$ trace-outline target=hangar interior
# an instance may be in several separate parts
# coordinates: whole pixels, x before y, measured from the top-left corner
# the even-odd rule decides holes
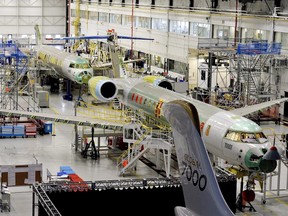
[[[163,118],[163,105],[170,100],[170,93],[148,92],[152,89],[134,85],[140,80],[169,89],[176,99],[200,101],[199,109],[201,130],[209,134],[210,127],[204,113],[213,113],[206,103],[230,112],[242,108],[259,106],[258,110],[243,116],[261,126],[261,131],[254,132],[252,136],[263,135],[271,145],[268,149],[276,146],[280,155],[272,172],[263,173],[247,171],[244,162],[237,166],[222,158],[208,151],[220,189],[231,211],[236,215],[246,214],[285,215],[287,208],[288,103],[283,101],[262,108],[260,104],[288,97],[287,21],[288,15],[288,2],[281,0],[185,0],[181,1],[165,0],[63,0],[0,1],[0,39],[0,63],[1,155],[0,159],[1,177],[1,213],[9,215],[54,215],[89,214],[95,202],[107,210],[112,202],[115,207],[106,214],[122,213],[136,215],[128,206],[137,206],[143,210],[142,214],[160,215],[174,215],[174,206],[185,206],[172,128]],[[241,135],[252,135],[241,130],[226,130],[221,140],[214,137],[214,142],[224,143],[220,153],[224,158],[232,148],[231,141],[244,143]],[[133,79],[129,88],[120,81],[120,88],[114,89],[113,79]],[[104,92],[91,91],[101,82],[110,84]],[[219,116],[219,135],[225,125],[224,117]],[[231,161],[238,163],[239,153],[234,152]],[[139,89],[129,94],[125,94],[126,88]],[[261,160],[252,154],[253,161]],[[65,119],[65,114],[76,118]],[[98,77],[102,80],[90,81]],[[84,207],[71,208],[77,205]],[[144,212],[143,205],[147,207]]]

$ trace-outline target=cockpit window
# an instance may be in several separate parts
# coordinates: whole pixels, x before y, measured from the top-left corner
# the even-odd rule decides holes
[[[254,133],[241,133],[241,136],[242,142],[249,143],[258,143],[258,142]]]
[[[72,63],[68,66],[71,68],[75,68],[75,64],[73,63]]]
[[[261,143],[267,142],[267,138],[263,132],[259,132],[261,133],[256,133],[255,136],[257,140]]]
[[[225,138],[229,139],[233,141],[247,143],[259,143],[257,144],[265,143],[267,141],[267,137],[265,136],[263,132],[255,133],[250,133],[235,131],[228,131],[225,137]]]
[[[228,131],[227,135],[226,133],[226,138],[231,140],[234,141],[239,142],[241,140],[241,136],[240,132],[232,131]]]
[[[89,68],[89,64],[83,64],[82,67],[82,69],[86,69]]]

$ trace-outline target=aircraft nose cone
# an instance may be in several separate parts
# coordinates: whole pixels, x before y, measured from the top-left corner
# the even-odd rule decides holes
[[[87,84],[89,80],[89,79],[92,77],[88,75],[84,75],[82,78],[82,83]]]
[[[277,166],[277,161],[275,160],[266,160],[262,158],[261,158],[259,162],[259,167],[261,171],[265,173],[269,173],[275,170]]]
[[[264,154],[263,153],[263,149],[257,148],[251,148],[246,155],[245,165],[251,170],[260,171],[265,173],[269,173],[275,170],[275,169],[277,165],[277,161],[275,160],[267,160],[263,158]]]

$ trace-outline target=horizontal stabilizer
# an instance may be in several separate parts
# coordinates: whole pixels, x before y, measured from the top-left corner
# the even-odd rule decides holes
[[[195,216],[197,215],[192,213],[194,212],[192,212],[188,209],[184,207],[178,206],[174,209],[175,216]]]

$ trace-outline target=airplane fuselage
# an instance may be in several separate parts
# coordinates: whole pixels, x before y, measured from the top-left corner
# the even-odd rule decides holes
[[[37,55],[38,59],[40,59],[46,64],[57,72],[57,74],[72,81],[74,81],[80,84],[87,83],[89,79],[93,76],[93,69],[87,59],[80,57],[74,54],[63,51],[60,50],[54,47],[46,45],[36,46]]]
[[[202,102],[169,90],[152,85],[139,79],[133,79],[113,79],[118,89],[123,89],[123,94],[119,98],[120,101],[135,109],[140,109],[152,116],[166,121],[163,115],[162,110],[166,103],[177,100],[182,100],[192,104],[195,106],[198,112],[200,120],[200,126],[203,140],[209,152],[225,160],[230,164],[239,166],[246,170],[271,172],[275,169],[277,165],[276,161],[264,163],[262,158],[271,145],[270,143],[263,133],[261,127],[249,119],[237,115],[206,103]],[[250,140],[244,142],[244,139],[250,135]]]

